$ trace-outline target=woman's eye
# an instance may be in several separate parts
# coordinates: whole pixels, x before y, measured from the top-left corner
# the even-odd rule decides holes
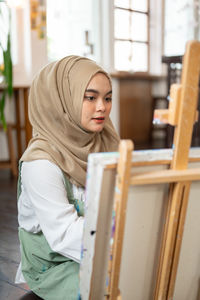
[[[86,96],[86,94],[84,98],[90,101],[92,101],[96,98],[93,96]]]
[[[112,97],[110,96],[111,97],[106,97],[105,99],[107,102],[111,102],[112,101]]]

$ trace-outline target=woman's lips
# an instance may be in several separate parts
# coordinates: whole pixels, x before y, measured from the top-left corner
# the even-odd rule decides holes
[[[105,120],[105,118],[103,117],[99,117],[95,118],[92,118],[92,120],[93,120],[97,123],[99,124],[104,122]]]

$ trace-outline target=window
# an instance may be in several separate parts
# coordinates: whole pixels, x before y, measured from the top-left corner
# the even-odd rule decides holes
[[[116,70],[132,71],[136,71],[149,72],[149,33],[148,29],[149,21],[149,9],[148,0],[114,0],[114,64]]]

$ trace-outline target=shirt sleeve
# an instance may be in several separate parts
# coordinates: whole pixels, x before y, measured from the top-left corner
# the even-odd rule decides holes
[[[37,161],[23,162],[21,174],[22,185],[25,192],[30,200],[43,233],[52,250],[72,259],[80,263],[81,249],[81,244],[82,238],[84,217],[78,217],[77,213],[73,205],[69,203],[65,186],[63,174],[59,167],[47,160],[35,160]]]

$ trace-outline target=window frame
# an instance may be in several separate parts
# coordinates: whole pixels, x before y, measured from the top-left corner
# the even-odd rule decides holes
[[[145,44],[147,47],[147,70],[145,71],[140,71],[143,73],[149,73],[150,71],[150,0],[146,0],[147,8],[147,10],[146,11],[136,10],[131,8],[131,3],[129,0],[129,8],[126,8],[115,5],[115,3],[113,3],[113,10],[114,8],[113,14],[115,19],[115,10],[118,9],[124,10],[129,12],[131,17],[131,13],[140,13],[147,16],[147,39],[146,41],[142,41],[136,40],[132,38],[127,39],[125,38],[116,38],[115,35],[115,27],[113,32],[114,46],[116,41],[121,41],[130,42],[131,44],[138,43]],[[131,19],[130,17],[129,24],[129,30],[131,26]],[[114,64],[114,68],[116,71],[116,67]],[[120,71],[126,71],[124,70],[117,70]],[[115,55],[115,49],[114,51],[114,57]],[[115,2],[114,0],[112,1]],[[139,70],[138,72],[140,72]]]

